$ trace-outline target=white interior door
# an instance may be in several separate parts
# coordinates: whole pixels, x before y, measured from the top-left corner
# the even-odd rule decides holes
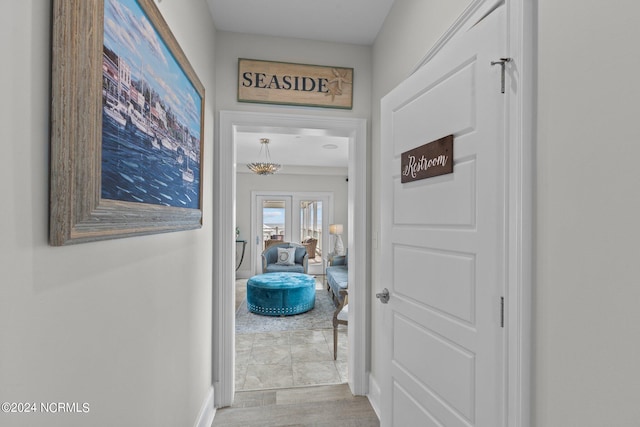
[[[382,100],[382,155],[381,266],[381,284],[389,289],[389,303],[380,307],[385,328],[381,357],[386,368],[381,379],[381,417],[383,426],[464,426],[499,427],[505,425],[505,340],[501,309],[505,288],[506,190],[504,97],[501,93],[501,67],[490,63],[499,60],[506,50],[505,6],[502,5],[467,31],[454,38],[426,64]],[[402,184],[400,158],[402,153],[450,134],[454,134],[454,173]]]

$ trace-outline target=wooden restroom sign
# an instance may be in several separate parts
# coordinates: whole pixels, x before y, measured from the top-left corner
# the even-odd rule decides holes
[[[426,144],[401,154],[401,183],[406,183],[441,175],[453,173],[453,134]]]

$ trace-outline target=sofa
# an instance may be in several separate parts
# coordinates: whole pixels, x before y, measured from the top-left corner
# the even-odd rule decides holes
[[[348,289],[348,256],[344,255],[345,256],[334,256],[329,258],[329,265],[326,269],[326,274],[327,288],[336,304],[339,305],[342,303],[346,293],[340,291],[344,291]]]

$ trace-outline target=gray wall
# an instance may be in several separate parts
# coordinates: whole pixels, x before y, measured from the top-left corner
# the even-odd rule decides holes
[[[638,326],[640,322],[640,297],[638,252],[640,203],[637,186],[640,180],[637,158],[640,154],[640,132],[636,126],[640,85],[637,75],[640,64],[638,51],[640,5],[635,1],[598,2],[538,0],[537,70],[538,80],[537,94],[535,219],[533,385],[533,427],[566,427],[637,426],[640,419],[640,378]],[[372,115],[374,165],[379,151],[379,99],[403,79],[469,2],[444,0],[397,0],[373,48],[374,95]],[[380,203],[376,198],[378,183],[373,181],[374,234],[378,223],[376,213]],[[374,344],[380,325],[373,303]],[[373,375],[380,371],[378,361],[373,359]]]
[[[164,426],[193,426],[211,385],[212,196],[212,169],[214,120],[214,68],[212,48],[215,35],[205,1],[159,2],[160,10],[206,88],[204,150],[204,227],[200,230],[98,242],[65,247],[48,246],[50,15],[51,1],[27,0],[1,3],[0,19],[3,95],[0,105],[0,176],[3,186],[0,220],[0,394],[2,402],[89,402],[89,414],[0,414],[0,425],[61,427]]]

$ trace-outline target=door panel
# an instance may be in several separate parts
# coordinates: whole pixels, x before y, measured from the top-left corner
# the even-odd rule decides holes
[[[395,272],[394,280],[397,296],[410,297],[417,303],[423,305],[425,309],[436,311],[444,315],[452,317],[472,325],[475,321],[475,258],[473,254],[455,253],[425,248],[404,247],[399,245],[394,248]],[[410,284],[420,283],[423,285],[416,289]],[[429,280],[429,276],[438,277],[437,281]],[[417,265],[421,266],[422,270],[414,269]],[[423,271],[429,272],[427,278]]]
[[[395,367],[411,373],[416,381],[425,385],[434,395],[439,396],[443,403],[463,415],[465,419],[471,420],[473,416],[473,402],[475,377],[474,373],[475,365],[474,354],[453,342],[422,326],[401,315],[396,315],[394,319],[394,363]],[[432,367],[440,365],[443,361],[447,361],[448,369],[444,370],[432,369]],[[416,352],[415,348],[429,348],[428,352]]]
[[[455,163],[455,175],[445,175],[433,178],[424,183],[418,183],[402,184],[399,179],[394,182],[394,223],[400,225],[456,226],[474,226],[476,207],[476,179],[475,158],[465,161]],[[396,170],[400,170],[399,164]],[[432,202],[438,199],[438,203]]]
[[[382,102],[381,183],[383,206],[381,213],[381,283],[389,289],[390,299],[381,312],[385,326],[383,359],[387,370],[382,382],[382,426],[420,426],[424,425],[496,427],[504,426],[504,331],[500,323],[501,298],[504,294],[505,262],[505,194],[504,97],[500,92],[500,67],[490,65],[504,55],[505,48],[505,8],[503,4],[465,33],[452,40],[427,64],[386,96]],[[454,135],[453,174],[402,184],[400,158],[402,153],[450,134]]]
[[[471,57],[428,86],[414,97],[404,104],[399,106],[393,113],[393,126],[402,129],[402,133],[394,133],[393,143],[395,156],[399,156],[403,152],[416,147],[415,143],[434,140],[441,136],[453,133],[459,134],[473,128],[476,120],[474,97],[476,58]],[[415,125],[415,117],[429,118],[439,116],[449,117],[447,121],[430,121],[427,130]]]
[[[421,393],[410,392],[401,387],[398,383],[395,383],[393,392],[394,396],[394,415],[393,426],[412,426],[414,421],[419,419],[424,427],[443,427],[443,425],[430,415],[430,412],[422,405],[427,402],[431,396],[425,397],[418,401],[415,400],[414,396]],[[454,424],[446,424],[448,426]]]

